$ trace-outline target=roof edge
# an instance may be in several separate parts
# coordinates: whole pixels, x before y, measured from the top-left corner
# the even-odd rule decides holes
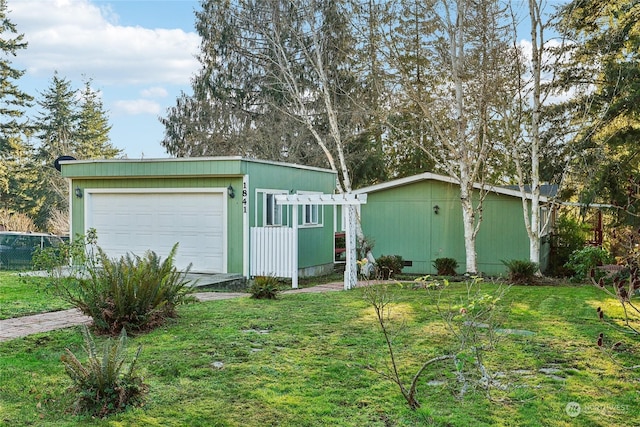
[[[458,185],[460,185],[458,180],[448,176],[436,174],[429,172],[406,177],[354,190],[353,193],[360,194],[380,191],[410,184],[427,180],[433,180]],[[522,194],[519,190],[515,190],[491,185],[474,183],[474,188],[514,197],[522,198]],[[540,196],[540,202],[548,202],[548,198],[545,196]],[[527,199],[531,199],[532,197],[531,193],[525,193],[524,194]]]
[[[210,156],[208,157],[184,157],[164,158],[116,159],[99,159],[77,160],[66,160],[59,163],[63,165],[68,164],[110,163],[154,163],[177,162],[212,161],[238,161],[242,162],[266,164],[323,172],[328,172],[337,175],[336,171],[330,169],[292,163],[248,158],[240,156]]]

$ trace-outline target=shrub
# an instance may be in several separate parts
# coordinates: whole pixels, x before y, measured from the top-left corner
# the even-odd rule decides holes
[[[583,248],[589,237],[589,225],[581,223],[576,219],[567,215],[561,215],[558,219],[551,241],[552,250],[549,261],[548,270],[551,275],[558,276],[572,276],[575,272],[568,269],[566,265],[569,260],[570,255],[575,251]]]
[[[384,256],[384,255],[376,259],[376,263],[378,270],[378,275],[383,279],[388,279],[392,277],[397,274],[400,274],[403,268],[404,264],[403,258],[398,255],[394,255]]]
[[[535,275],[538,270],[538,264],[527,260],[510,260],[501,262],[508,268],[509,280],[511,283],[524,284],[532,283],[535,279]]]
[[[88,357],[87,363],[83,364],[69,349],[65,349],[65,353],[61,358],[66,372],[73,382],[72,391],[76,394],[75,413],[87,413],[93,416],[103,417],[113,413],[122,411],[129,407],[141,404],[148,387],[143,383],[143,379],[135,374],[135,367],[141,350],[139,346],[134,358],[125,369],[127,335],[124,328],[117,340],[109,339],[104,344],[102,354],[98,354],[95,343],[86,326],[83,326],[82,332]]]
[[[177,247],[177,243],[163,262],[154,251],[147,251],[144,257],[128,255],[116,260],[109,259],[104,252],[98,248],[98,254],[102,268],[93,268],[89,271],[91,280],[85,281],[81,280],[75,304],[81,311],[92,317],[97,328],[112,334],[124,328],[136,331],[152,329],[162,323],[167,318],[176,316],[175,307],[186,301],[189,291],[185,274],[189,271],[179,272],[173,263]]]
[[[174,265],[174,260],[178,244],[174,245],[167,258],[163,260],[153,251],[149,251],[142,257],[128,254],[118,259],[110,259],[96,244],[95,232],[91,232],[86,239],[79,237],[76,242],[60,251],[59,256],[71,256],[74,261],[70,276],[57,266],[62,259],[55,257],[48,257],[43,254],[39,259],[49,263],[47,267],[52,281],[51,286],[54,293],[92,318],[97,332],[117,335],[124,327],[129,331],[143,331],[151,329],[163,323],[165,319],[176,315],[176,306],[189,300],[190,289],[185,276],[189,268],[180,273]]]
[[[257,299],[277,299],[279,292],[279,282],[277,278],[273,276],[256,276],[253,280],[249,289],[249,293],[251,293],[251,297]]]
[[[613,258],[605,248],[592,246],[588,246],[575,251],[570,255],[569,260],[565,265],[568,269],[569,268],[575,272],[574,278],[578,280],[583,280],[590,276],[592,271],[597,282],[605,273],[596,271],[596,267],[614,262]]]
[[[456,275],[456,271],[455,271],[458,266],[458,262],[453,258],[449,258],[443,257],[445,258],[438,258],[432,262],[433,266],[437,271],[437,274],[441,276],[452,276]]]

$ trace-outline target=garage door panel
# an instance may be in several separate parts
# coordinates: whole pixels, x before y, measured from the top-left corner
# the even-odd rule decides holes
[[[224,206],[224,194],[207,192],[187,193],[124,193],[94,192],[87,197],[87,228],[96,228],[98,235],[98,243],[110,257],[118,257],[130,252],[141,256],[149,249],[165,258],[175,243],[179,244],[175,265],[182,269],[191,263],[194,271],[226,272]]]

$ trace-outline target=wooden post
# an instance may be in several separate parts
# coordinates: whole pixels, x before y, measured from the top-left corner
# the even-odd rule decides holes
[[[292,288],[297,289],[298,287],[298,267],[299,263],[298,244],[298,215],[299,205],[293,205],[292,208],[293,235],[292,250],[293,258],[292,273]]]
[[[292,218],[294,233],[292,248],[293,265],[291,275],[293,288],[298,288],[298,270],[299,266],[298,251],[299,247],[298,234],[298,210],[300,206],[309,205],[332,205],[330,206],[342,205],[346,210],[345,237],[346,245],[346,265],[344,277],[344,290],[351,289],[357,285],[357,271],[356,248],[357,224],[357,210],[359,205],[366,203],[367,195],[363,194],[356,195],[350,194],[337,195],[333,194],[293,195],[283,195],[275,195],[276,203],[283,205],[289,205],[293,207]]]

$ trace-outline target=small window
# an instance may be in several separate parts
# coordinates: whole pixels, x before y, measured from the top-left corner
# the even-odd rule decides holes
[[[283,212],[282,205],[277,204],[274,196],[277,194],[271,193],[265,193],[265,213],[264,224],[267,226],[281,226],[283,223]]]
[[[303,225],[315,225],[319,224],[319,205],[304,205],[304,220]]]

